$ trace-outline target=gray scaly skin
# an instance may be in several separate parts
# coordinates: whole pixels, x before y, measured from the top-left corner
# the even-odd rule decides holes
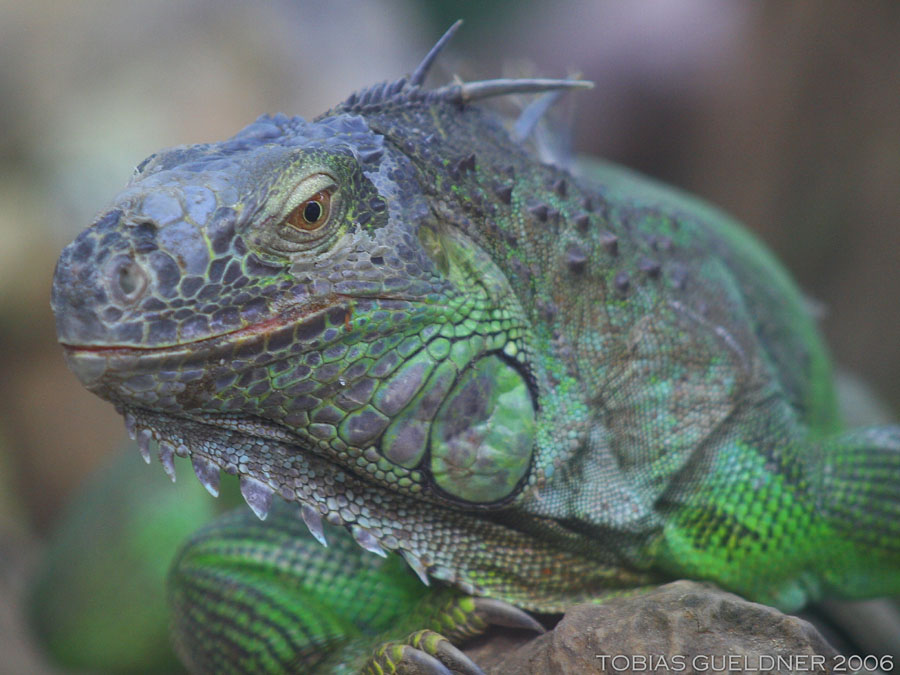
[[[701,203],[618,169],[593,164],[577,176],[537,160],[526,141],[513,140],[497,119],[473,103],[488,96],[576,87],[584,83],[533,80],[476,82],[426,90],[422,81],[451,28],[411,77],[361,91],[314,121],[265,115],[225,142],[162,150],[141,163],[124,192],[62,253],[55,275],[52,302],[68,362],[87,388],[117,406],[148,459],[151,438],[168,472],[176,455],[189,458],[200,481],[215,495],[221,470],[239,476],[244,497],[263,525],[239,513],[200,532],[181,551],[170,580],[176,646],[195,672],[269,672],[426,667],[473,670],[449,644],[493,622],[536,626],[514,607],[545,612],[682,577],[710,580],[755,600],[791,610],[825,594],[861,597],[900,592],[900,426],[843,431],[836,413],[828,357],[800,294],[772,256],[727,217]],[[325,550],[325,522],[344,527],[364,550],[338,543]],[[402,561],[424,582],[443,582],[426,592]]]

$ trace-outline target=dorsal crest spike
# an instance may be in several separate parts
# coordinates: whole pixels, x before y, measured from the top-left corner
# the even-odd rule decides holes
[[[429,91],[423,91],[422,85],[437,57],[462,24],[462,20],[456,20],[431,49],[408,79],[402,78],[396,81],[379,84],[351,94],[337,109],[359,112],[373,109],[393,103],[405,103],[413,101],[440,101],[462,104],[487,98],[519,93],[540,93],[593,87],[593,83],[578,79],[498,79],[470,82],[457,82]]]
[[[411,75],[408,82],[411,87],[422,86],[434,62],[439,54],[464,22],[460,19],[450,26],[448,29],[426,55],[422,61]]]
[[[515,140],[521,143],[532,134],[542,118],[547,112],[560,98],[565,91],[558,89],[547,93],[524,108],[514,125],[512,131],[512,135]]]
[[[466,103],[487,98],[520,93],[540,93],[558,90],[575,89],[588,89],[593,87],[593,83],[589,81],[572,79],[546,79],[540,78],[530,79],[526,78],[514,79],[503,78],[497,79],[462,83],[450,85],[434,90],[431,94],[444,100],[457,103]]]

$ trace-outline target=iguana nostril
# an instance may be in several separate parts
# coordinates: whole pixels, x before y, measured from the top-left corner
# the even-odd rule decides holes
[[[123,304],[133,304],[142,296],[148,285],[148,279],[147,274],[139,263],[130,256],[122,255],[113,259],[108,269],[107,281],[114,298]]]

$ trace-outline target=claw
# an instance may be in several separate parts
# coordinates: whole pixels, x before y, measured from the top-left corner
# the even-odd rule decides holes
[[[152,438],[152,432],[148,429],[142,429],[138,434],[137,439],[139,451],[145,462],[149,465],[151,462],[151,458],[149,450],[149,443]]]
[[[436,658],[418,649],[406,649],[403,660],[410,666],[415,668],[414,672],[422,673],[424,675],[453,675],[452,671],[449,669]],[[483,675],[482,671],[479,670],[475,672]]]
[[[260,520],[265,520],[272,503],[274,492],[268,485],[254,478],[247,476],[240,477],[240,489],[243,496],[248,505]]]
[[[176,477],[174,462],[174,447],[169,443],[164,441],[159,443],[159,450],[158,457],[166,473],[174,484]]]
[[[474,602],[476,610],[483,620],[493,625],[532,630],[539,634],[546,633],[545,628],[531,616],[522,610],[510,604],[500,600],[489,598],[475,598]]]
[[[356,541],[362,548],[379,556],[385,558],[387,557],[386,552],[382,549],[374,535],[369,530],[357,525],[353,525],[350,530],[352,535]]]
[[[322,546],[327,547],[328,545],[323,529],[322,518],[315,508],[305,503],[301,505],[301,516],[304,522],[313,536]]]
[[[218,497],[219,493],[219,488],[220,472],[218,467],[209,460],[199,455],[193,454],[191,458],[192,465],[196,476],[205,489],[214,497]]]
[[[419,558],[410,552],[405,550],[401,550],[401,554],[426,587],[431,585],[425,568]]]
[[[482,669],[478,666],[462,652],[447,640],[444,639],[438,642],[434,656],[444,665],[448,667],[454,672],[460,673],[464,675],[485,675]]]

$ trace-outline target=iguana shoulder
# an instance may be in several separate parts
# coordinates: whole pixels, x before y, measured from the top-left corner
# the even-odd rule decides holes
[[[805,298],[782,265],[762,243],[730,215],[700,198],[627,169],[601,160],[580,158],[575,173],[602,187],[612,201],[632,204],[641,208],[654,208],[689,222],[700,223],[714,237],[725,243],[717,251],[733,271],[743,291],[754,325],[754,331],[772,363],[786,393],[800,416],[812,430],[823,433],[840,425],[833,392],[831,361],[817,325],[811,301]]]

